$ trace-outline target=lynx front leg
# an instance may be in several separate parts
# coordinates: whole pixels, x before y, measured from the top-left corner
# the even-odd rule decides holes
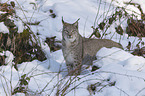
[[[66,64],[67,66],[68,71],[68,75],[72,75],[70,74],[74,72],[72,72],[73,70],[73,63]]]
[[[72,76],[73,75],[79,75],[81,72],[81,65],[82,67],[81,62],[76,63],[72,64],[73,63],[67,64],[68,74],[68,75]]]

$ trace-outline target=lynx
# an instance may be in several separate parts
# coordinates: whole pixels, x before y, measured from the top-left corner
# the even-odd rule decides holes
[[[95,58],[97,51],[103,47],[112,48],[110,47],[115,47],[122,48],[121,44],[120,44],[108,39],[91,39],[82,37],[79,33],[78,26],[78,19],[75,23],[71,24],[64,22],[63,17],[62,20],[63,27],[62,34],[62,50],[64,58],[65,59],[69,75],[79,75],[81,73],[81,69],[82,65],[91,65],[93,61]]]

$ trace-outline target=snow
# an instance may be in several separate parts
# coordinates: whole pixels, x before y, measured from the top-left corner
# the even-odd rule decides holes
[[[0,25],[1,26],[0,31],[5,33],[9,33],[9,31],[7,27],[5,26],[3,22],[1,22]]]
[[[54,96],[59,89],[61,93],[65,85],[67,85],[72,79],[72,83],[66,91],[67,92],[66,96],[144,96],[145,92],[145,58],[139,56],[135,56],[124,50],[117,48],[103,48],[98,51],[96,55],[98,59],[94,61],[93,65],[99,66],[101,68],[93,72],[89,69],[84,69],[82,74],[77,77],[73,77],[67,76],[67,72],[65,62],[63,57],[62,50],[59,50],[54,52],[50,52],[49,46],[44,42],[46,37],[56,36],[56,39],[61,40],[62,38],[61,34],[62,26],[61,20],[62,16],[66,22],[70,23],[74,23],[80,17],[79,24],[79,30],[81,35],[85,37],[89,37],[93,31],[91,27],[95,25],[94,24],[95,18],[98,12],[97,22],[95,26],[101,22],[105,17],[110,15],[114,10],[113,6],[125,6],[123,2],[131,1],[129,0],[116,0],[120,3],[113,2],[110,0],[9,0],[7,2],[14,1],[16,5],[16,14],[25,22],[33,22],[41,21],[39,25],[31,25],[30,27],[33,32],[36,33],[38,32],[40,34],[39,38],[41,43],[41,47],[46,54],[47,60],[43,61],[34,60],[31,62],[24,62],[18,65],[18,72],[13,65],[13,61],[15,57],[12,53],[8,51],[4,51],[0,53],[0,55],[6,55],[6,60],[7,66],[0,66],[0,96],[11,96],[11,92],[17,87],[19,86],[21,76],[25,74],[30,78],[27,89],[30,96]],[[121,38],[120,42],[125,49],[129,41],[133,43],[132,48],[134,48],[137,43],[139,38],[133,36],[128,39],[125,33]],[[99,81],[103,86],[97,86],[95,93],[88,91],[88,86],[92,84],[98,83]],[[14,20],[18,28],[18,33],[23,32],[24,26],[21,20]],[[119,25],[119,21],[116,21],[116,23],[111,25],[111,28],[106,32],[113,32],[109,35],[105,36],[105,38],[110,38],[115,31],[114,26]],[[9,32],[6,26],[2,23],[0,23],[0,31],[8,33]],[[145,9],[144,7],[145,1],[141,0],[131,0],[140,4],[143,9]],[[115,33],[112,40],[119,42],[121,36]],[[134,10],[140,13],[140,11],[133,6],[129,5],[128,4],[127,9]],[[50,8],[56,14],[56,18],[51,18]],[[125,19],[121,25],[124,29],[127,24]],[[13,96],[24,96],[24,93],[18,93]],[[108,85],[108,84],[115,82],[115,86]],[[1,0],[1,2],[6,2],[6,0]],[[145,37],[141,39],[145,42]],[[108,13],[105,13],[108,9]],[[101,5],[99,8],[99,3]],[[75,87],[75,89],[70,90]]]

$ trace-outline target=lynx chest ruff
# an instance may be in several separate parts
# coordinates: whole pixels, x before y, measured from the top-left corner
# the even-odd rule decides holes
[[[66,49],[64,50],[63,51],[64,57],[66,61],[66,63],[73,64],[75,59],[75,56],[73,51],[69,49],[68,50]]]

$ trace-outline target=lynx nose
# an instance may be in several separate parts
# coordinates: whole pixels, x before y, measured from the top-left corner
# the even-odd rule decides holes
[[[68,38],[72,38],[72,35],[68,35]]]

